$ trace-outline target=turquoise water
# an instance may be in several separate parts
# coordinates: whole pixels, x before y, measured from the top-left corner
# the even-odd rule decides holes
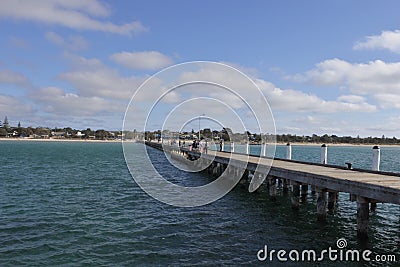
[[[355,203],[349,202],[347,194],[340,194],[338,208],[335,214],[329,214],[327,223],[317,223],[315,215],[315,197],[309,196],[298,213],[291,211],[289,198],[280,193],[275,203],[269,200],[265,191],[251,194],[241,184],[220,200],[206,206],[195,208],[177,208],[163,204],[151,198],[138,187],[130,176],[123,157],[121,144],[113,143],[29,142],[0,142],[0,266],[201,266],[301,266],[307,263],[258,262],[257,251],[267,245],[272,249],[321,249],[335,246],[337,238],[346,237],[350,249],[369,249],[378,254],[395,254],[400,260],[399,237],[399,207],[388,204],[379,204],[377,213],[371,215],[371,237],[367,244],[357,240],[355,233]],[[342,165],[346,161],[352,161],[355,167],[370,168],[371,148],[359,147],[329,147],[328,162]],[[190,185],[212,181],[206,174],[185,173],[171,166],[160,151],[149,149],[149,153],[156,165],[175,182]],[[381,148],[381,169],[389,171],[400,171],[398,162],[399,148]],[[293,159],[319,161],[319,147],[293,147]],[[365,266],[365,263],[335,262],[324,261],[318,266]],[[136,174],[140,175],[141,156],[138,154]],[[399,266],[374,262],[366,266]],[[284,147],[277,147],[277,155],[283,157]]]

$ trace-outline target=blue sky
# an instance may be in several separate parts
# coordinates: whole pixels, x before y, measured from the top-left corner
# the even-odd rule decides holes
[[[264,93],[272,109],[278,133],[355,135],[368,136],[400,136],[400,15],[400,3],[396,1],[201,1],[107,1],[60,0],[25,1],[3,0],[0,4],[1,35],[0,33],[0,120],[6,115],[15,126],[20,120],[23,126],[35,126],[120,129],[126,107],[133,93],[145,79],[164,68],[179,63],[197,60],[224,62],[236,67],[251,77]]]

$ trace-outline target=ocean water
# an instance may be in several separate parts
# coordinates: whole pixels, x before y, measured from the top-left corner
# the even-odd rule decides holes
[[[179,208],[166,205],[151,198],[138,187],[130,175],[124,161],[121,143],[24,142],[2,141],[0,147],[0,266],[305,266],[311,264],[302,262],[259,262],[256,253],[266,245],[271,249],[299,250],[310,249],[320,251],[329,247],[336,248],[336,241],[340,238],[346,238],[349,249],[370,249],[375,254],[394,254],[400,261],[399,234],[399,206],[379,203],[377,212],[370,216],[370,237],[367,243],[356,239],[356,204],[348,200],[348,194],[340,194],[337,212],[328,214],[327,223],[317,223],[315,215],[316,199],[310,194],[297,213],[291,210],[289,198],[279,192],[276,202],[270,201],[265,190],[250,194],[241,183],[220,200],[205,206],[194,208]],[[370,168],[372,149],[367,147],[330,147],[328,151],[328,163],[342,165],[347,161],[352,161],[355,167]],[[168,163],[161,152],[149,147],[148,151],[157,168],[168,174],[174,182],[189,185],[209,182],[213,179],[205,174],[188,173],[178,170]],[[400,148],[381,148],[381,170],[400,172],[399,162]],[[292,151],[293,159],[319,162],[320,147],[294,147]],[[399,263],[359,262],[333,262],[326,260],[322,262],[310,263],[314,266],[399,266]],[[137,156],[136,174],[140,175],[141,154]],[[276,156],[284,157],[284,146],[277,147]],[[254,146],[253,151],[260,149]]]

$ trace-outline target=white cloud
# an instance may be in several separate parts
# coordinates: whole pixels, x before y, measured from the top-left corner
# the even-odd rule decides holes
[[[170,65],[174,62],[171,58],[157,51],[144,51],[140,52],[124,52],[116,53],[110,56],[110,59],[117,63],[129,68],[137,69],[150,70],[156,70]]]
[[[88,97],[80,96],[76,94],[72,93],[66,93],[63,89],[55,87],[46,87],[48,88],[43,88],[37,91],[32,98],[38,101],[43,106],[45,111],[52,114],[68,116],[96,116],[109,113],[121,112],[122,113],[124,109],[119,103],[110,101],[99,97]]]
[[[374,105],[367,103],[365,98],[361,97],[356,100],[354,96],[352,100],[348,97],[344,97],[334,100],[326,100],[316,95],[293,89],[282,89],[277,87],[272,83],[262,79],[254,79],[255,83],[259,87],[269,103],[273,112],[276,111],[302,112],[334,113],[337,112],[372,112],[377,110]],[[227,86],[232,89],[252,105],[262,103],[259,93],[253,89],[252,83],[245,78],[239,77],[233,72],[211,67],[207,69],[205,68],[197,72],[186,72],[182,74],[180,82],[197,81],[210,81]],[[198,91],[203,94],[225,101],[234,108],[239,108],[244,107],[243,101],[231,92],[213,87],[209,86],[199,85],[197,90],[191,91]]]
[[[104,64],[98,59],[96,58],[87,58],[79,56],[76,55],[65,51],[64,56],[66,60],[68,60],[71,69],[83,70],[105,68]]]
[[[293,121],[297,123],[305,124],[309,125],[310,124],[318,124],[322,122],[320,119],[314,116],[308,115],[304,115],[306,116],[301,116],[294,119]]]
[[[9,70],[0,70],[0,83],[3,83],[10,84],[22,87],[27,87],[31,86],[31,84],[28,78],[22,74]]]
[[[400,30],[397,30],[393,31],[384,31],[379,35],[367,36],[365,41],[362,41],[355,44],[353,48],[357,50],[368,49],[387,49],[395,53],[400,53]]]
[[[275,119],[278,133],[290,134],[307,135],[317,134],[320,135],[326,134],[331,135],[335,134],[340,136],[347,135],[357,136],[357,134],[365,134],[366,130],[372,123],[356,118],[365,117],[363,113],[351,115],[340,113],[324,113],[312,114],[291,112],[283,113],[280,112],[276,114]]]
[[[400,62],[391,63],[387,63],[381,60],[371,61],[367,63],[351,63],[337,59],[323,61],[315,66],[317,67],[303,74],[299,74],[289,78],[299,82],[311,83],[318,86],[335,86],[349,91],[354,94],[371,96],[380,103],[380,107],[393,107],[400,108],[399,105],[388,104],[386,97],[382,97],[382,94],[386,95],[390,94],[393,96],[400,96]],[[362,101],[361,96],[353,96],[350,102],[347,95],[347,100],[343,99],[338,99],[352,104]]]
[[[72,66],[72,70],[58,75],[58,79],[68,82],[73,85],[75,89],[79,91],[80,95],[88,97],[104,97],[108,98],[129,100],[135,91],[140,85],[144,81],[144,77],[139,77],[133,76],[127,77],[123,77],[115,70],[111,69],[103,64],[99,59],[87,59],[83,57],[79,57],[69,54],[65,55],[71,60]]]
[[[136,21],[121,25],[117,25],[111,22],[93,18],[97,17],[103,18],[109,16],[110,12],[108,7],[102,3],[96,0],[91,1],[77,0],[67,0],[69,1],[59,0],[23,1],[6,0],[0,1],[0,17],[39,22],[43,23],[59,25],[73,29],[101,31],[125,35],[130,35],[139,33],[148,30],[138,21]]]
[[[318,86],[344,86],[353,93],[364,94],[379,92],[391,92],[396,91],[400,93],[400,62],[392,63],[387,63],[380,60],[372,61],[365,63],[356,63],[352,64],[343,60],[335,59],[324,61],[318,64],[315,69],[309,71],[304,74],[296,75],[293,77],[296,81],[303,82],[310,82]]]
[[[61,80],[67,81],[70,83],[84,96],[96,96],[120,99],[129,99],[142,82],[142,78],[132,77],[121,77],[116,71],[108,69],[98,69],[100,70],[79,71],[75,71],[63,73],[57,77]]]
[[[377,133],[377,135],[381,134],[385,134],[388,137],[392,137],[388,134],[394,135],[398,137],[398,133],[400,132],[400,116],[390,116],[371,126],[366,128],[367,131]]]
[[[287,76],[286,78],[293,80],[297,82],[310,82],[318,86],[330,86],[337,85],[342,82],[346,77],[346,73],[351,69],[352,65],[345,61],[335,58],[336,59],[327,60],[317,64],[315,68],[309,71],[304,74],[299,74],[292,76]]]
[[[292,89],[282,89],[274,87],[271,83],[258,79],[257,84],[262,90],[270,104],[272,110],[295,112],[313,112],[324,113],[347,112],[371,112],[376,111],[376,106],[369,104],[363,98],[363,101],[353,102],[347,100],[349,99],[340,98],[335,101],[331,101],[325,100],[315,95]]]
[[[87,41],[84,37],[76,35],[70,36],[66,39],[65,39],[61,36],[53,32],[46,32],[45,36],[47,40],[61,47],[72,50],[82,50],[87,49],[89,45]]]
[[[199,63],[198,67],[191,65],[189,69],[182,65],[182,72],[175,71],[170,75],[164,75],[167,81],[160,83],[163,87],[148,87],[140,93],[141,97],[145,96],[151,96],[158,92],[160,95],[165,87],[170,88],[179,84],[185,84],[174,91],[181,100],[185,100],[200,97],[209,97],[227,104],[234,109],[252,131],[259,131],[255,124],[246,117],[248,108],[238,95],[243,97],[246,102],[253,108],[257,115],[263,114],[262,122],[269,120],[268,113],[268,107],[262,100],[262,96],[249,80],[238,77],[234,72],[214,65],[210,66]],[[333,129],[339,126],[332,127],[332,122],[336,122],[341,116],[349,118],[354,114],[362,114],[366,112],[375,112],[378,107],[367,102],[367,98],[356,95],[344,95],[332,100],[323,97],[293,89],[280,89],[273,84],[262,79],[256,79],[255,82],[267,99],[275,116],[276,115],[278,129],[293,127],[307,129],[311,126],[320,132],[324,129]],[[197,114],[215,115],[223,123],[234,129],[240,128],[237,120],[228,117],[222,108],[216,106],[203,105],[193,102],[194,104],[190,106],[190,110]],[[234,92],[221,88],[215,84],[226,86],[234,90]],[[301,116],[302,122],[293,120],[297,116]],[[158,108],[166,111],[172,105]],[[141,109],[146,103],[141,102],[137,104]],[[132,121],[137,123],[138,119],[132,117]],[[187,86],[187,83],[191,81],[196,83]],[[212,84],[205,84],[200,81],[212,82]],[[157,114],[161,121],[163,114]],[[315,116],[323,114],[323,118]],[[264,123],[262,127],[270,127]]]
[[[183,71],[179,76],[175,85],[180,84],[185,84],[191,81],[198,81],[199,83],[184,86],[177,89],[175,93],[179,95],[181,99],[185,99],[199,97],[210,97],[221,101],[236,110],[247,110],[246,101],[257,114],[261,113],[266,114],[268,108],[263,101],[262,96],[254,86],[252,82],[245,78],[238,76],[236,72],[222,68],[218,65],[199,64],[197,72],[193,66],[186,71],[184,65],[181,66]],[[278,88],[273,84],[262,79],[256,79],[255,82],[266,98],[273,112],[291,112],[307,114],[308,113],[321,113],[328,114],[350,112],[372,112],[376,111],[376,106],[368,103],[364,97],[350,96],[343,96],[335,100],[327,100],[315,95],[292,89],[282,89]],[[201,83],[201,81],[205,81],[226,86],[235,92],[226,90],[218,86]],[[141,94],[150,95],[150,88]],[[159,84],[167,84],[167,80]],[[174,77],[168,76],[172,81]],[[157,92],[163,92],[160,88]]]
[[[31,116],[34,111],[34,110],[31,105],[25,103],[18,98],[16,97],[4,95],[0,95],[0,113],[3,117],[7,115],[9,119],[17,119],[26,118],[30,116]],[[0,118],[1,120],[4,118]]]
[[[381,93],[374,95],[374,97],[379,103],[382,108],[395,108],[400,109],[400,94]]]
[[[362,103],[366,101],[365,97],[356,95],[342,95],[337,98],[338,101],[349,103]]]

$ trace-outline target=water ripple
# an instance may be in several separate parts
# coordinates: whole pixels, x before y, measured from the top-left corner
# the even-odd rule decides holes
[[[255,253],[266,244],[273,249],[320,249],[335,245],[338,238],[346,237],[350,248],[358,249],[362,247],[355,236],[355,203],[349,202],[347,194],[340,194],[337,212],[329,215],[327,224],[317,224],[315,216],[316,197],[309,196],[299,212],[291,212],[289,198],[280,194],[275,202],[270,201],[265,190],[251,195],[241,184],[217,202],[199,208],[178,208],[165,205],[147,196],[132,180],[125,165],[120,144],[54,143],[26,143],[0,142],[0,148],[7,157],[0,159],[6,164],[1,168],[0,207],[0,266],[24,266],[33,265],[56,266],[166,266],[259,266]],[[394,253],[400,258],[398,233],[399,229],[398,208],[389,204],[379,204],[377,212],[371,215],[371,238],[366,246],[377,253]],[[201,174],[187,174],[166,165],[161,153],[154,150],[148,150],[158,161],[163,172],[168,173],[175,182],[196,185],[207,183],[211,178]],[[334,266],[327,261],[319,266]],[[308,159],[310,150],[305,149],[304,154]],[[274,261],[270,266],[283,266]],[[369,266],[380,266],[374,263]]]

